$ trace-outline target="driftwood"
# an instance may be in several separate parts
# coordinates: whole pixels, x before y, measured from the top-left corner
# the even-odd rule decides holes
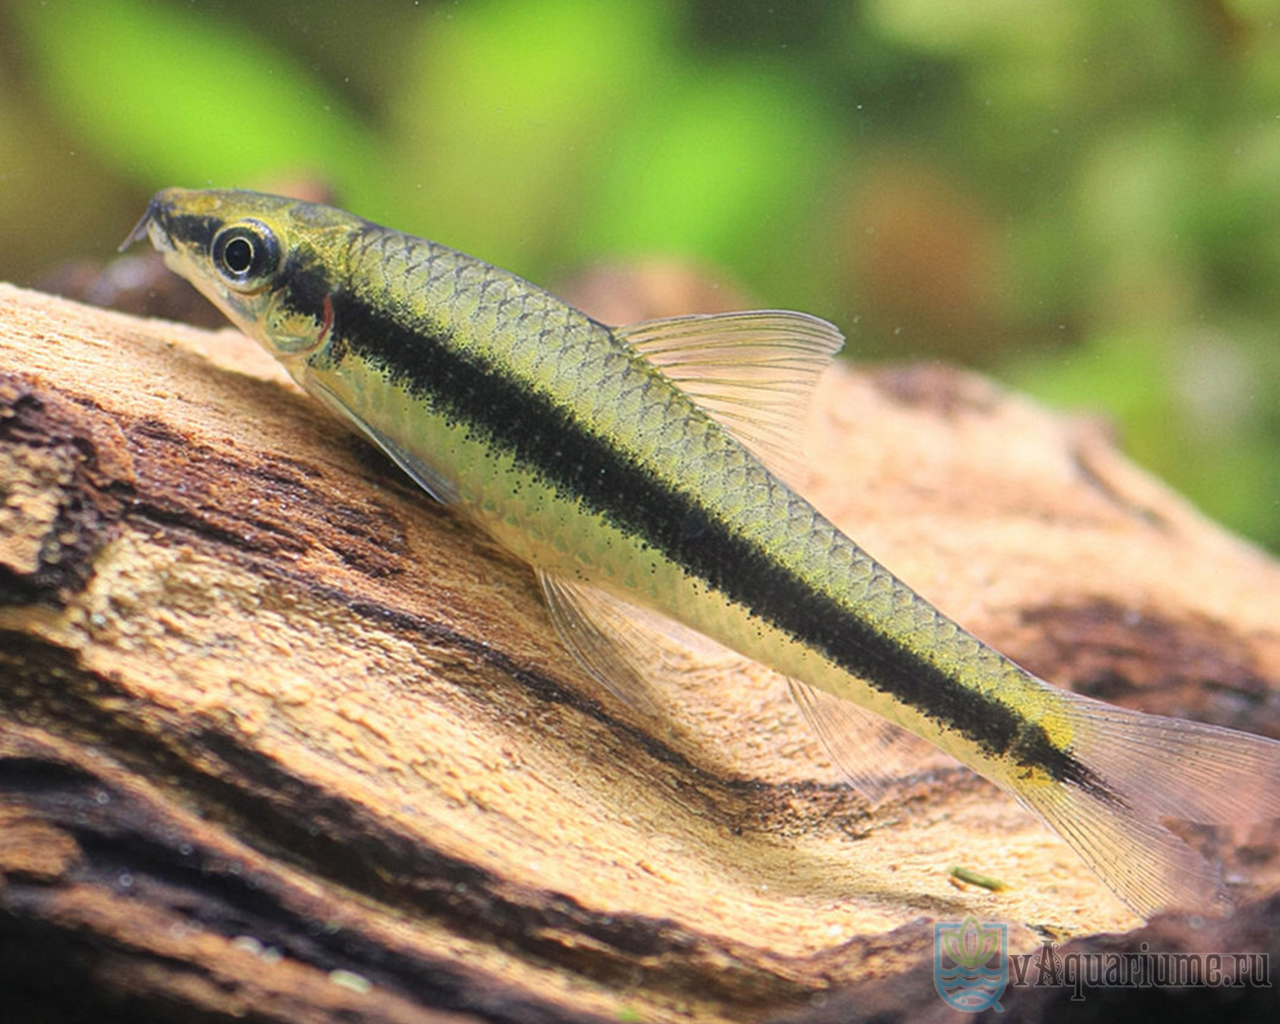
[[[1139,925],[1061,842],[993,788],[956,768],[911,772],[874,809],[846,787],[770,676],[734,665],[690,666],[674,680],[662,722],[609,701],[557,643],[528,570],[418,492],[390,464],[292,386],[266,355],[240,336],[127,317],[0,285],[0,992],[3,1020],[518,1021],[835,1020],[927,1018],[942,1009],[929,979],[933,921],[1008,920],[1011,949]],[[1098,424],[1055,416],[972,375],[916,365],[867,373],[838,367],[823,384],[808,439],[817,469],[807,493],[855,538],[952,616],[1047,678],[1115,701],[1280,736],[1280,569],[1123,461]],[[1280,881],[1274,838],[1226,853],[1243,900]],[[957,890],[947,877],[955,863],[1001,878],[1007,891]],[[1275,912],[1250,934],[1274,937]]]

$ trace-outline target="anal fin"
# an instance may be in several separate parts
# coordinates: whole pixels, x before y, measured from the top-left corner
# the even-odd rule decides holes
[[[874,803],[878,801],[892,784],[930,767],[957,764],[933,745],[854,703],[833,696],[794,679],[787,679],[789,691],[807,723],[822,742],[829,755],[855,788]]]
[[[662,698],[661,689],[690,668],[691,662],[741,658],[714,641],[652,610],[633,604],[591,584],[574,581],[540,570],[538,576],[548,611],[563,643],[592,677],[614,697],[649,720],[661,721],[669,701]],[[786,684],[805,721],[821,741],[832,759],[857,790],[874,803],[890,786],[925,769],[956,763],[930,744],[857,705],[815,689],[799,681],[769,673]]]

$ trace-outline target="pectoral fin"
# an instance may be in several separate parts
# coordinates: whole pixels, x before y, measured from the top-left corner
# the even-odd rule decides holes
[[[394,440],[359,416],[327,388],[316,382],[311,389],[330,408],[353,425],[384,452],[407,474],[430,495],[442,504],[453,505],[458,501],[458,495],[455,484],[429,465],[413,455]]]

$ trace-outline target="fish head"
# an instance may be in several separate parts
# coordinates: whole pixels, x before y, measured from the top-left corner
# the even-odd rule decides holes
[[[362,222],[341,211],[284,197],[237,190],[192,190],[172,188],[156,193],[141,220],[120,248],[147,237],[163,256],[167,266],[194,285],[235,324],[285,364],[318,351],[329,341],[333,320],[332,295],[335,284],[331,267],[342,262],[343,242],[353,236]]]

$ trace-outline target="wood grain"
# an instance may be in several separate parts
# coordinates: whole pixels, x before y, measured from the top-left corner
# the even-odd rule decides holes
[[[609,702],[557,643],[528,570],[415,490],[378,454],[300,393],[266,355],[240,336],[121,316],[0,285],[0,982],[16,1020],[119,1012],[134,1020],[406,1021],[819,1020],[838,1002],[852,1021],[890,1007],[906,1018],[938,1009],[926,972],[934,920],[1008,920],[1011,948],[1138,925],[1062,843],[990,786],[955,768],[914,765],[876,808],[846,788],[769,674],[731,663],[682,665],[656,722]],[[858,371],[841,365],[823,382],[810,430],[813,501],[879,558],[959,621],[1048,679],[1129,704],[1280,736],[1280,573],[1274,561],[1218,529],[1118,455],[1097,423],[1054,415],[977,377],[929,365]],[[1280,883],[1275,836],[1261,836],[1227,862],[1242,899]],[[1008,892],[957,891],[946,872],[956,862],[1006,881]]]

